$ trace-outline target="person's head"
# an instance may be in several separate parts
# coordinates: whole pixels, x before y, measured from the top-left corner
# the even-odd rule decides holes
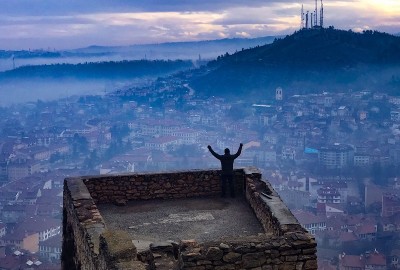
[[[225,150],[224,151],[227,156],[228,154],[229,156],[230,152],[229,148],[225,148]]]

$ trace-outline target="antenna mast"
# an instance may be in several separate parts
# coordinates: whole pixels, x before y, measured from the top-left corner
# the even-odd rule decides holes
[[[323,1],[324,0],[321,0],[320,15],[320,27],[323,28],[324,22],[323,23],[324,16]]]
[[[318,11],[317,0],[315,0],[315,15],[314,26],[317,26],[318,22]]]
[[[308,29],[308,23],[309,15],[309,11],[307,11],[306,16],[306,29]]]

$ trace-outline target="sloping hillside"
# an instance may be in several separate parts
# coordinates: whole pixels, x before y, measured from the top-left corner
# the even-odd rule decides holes
[[[205,94],[222,95],[251,95],[256,98],[271,96],[277,86],[282,86],[290,93],[303,93],[355,89],[377,89],[391,93],[400,91],[400,37],[373,31],[358,33],[329,28],[325,29],[302,30],[284,38],[276,40],[271,44],[241,51],[232,55],[227,54],[209,63],[207,68],[211,71],[204,75],[193,79],[190,85],[195,89]]]

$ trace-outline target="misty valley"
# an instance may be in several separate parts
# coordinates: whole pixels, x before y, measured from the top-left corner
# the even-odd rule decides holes
[[[74,176],[142,172],[153,172],[219,168],[220,163],[210,155],[206,147],[211,144],[220,154],[228,147],[233,153],[242,142],[243,152],[235,161],[235,167],[255,166],[278,193],[300,223],[317,241],[319,269],[345,269],[340,256],[353,259],[364,255],[376,269],[394,269],[400,265],[395,260],[400,257],[400,37],[374,31],[354,32],[330,28],[301,29],[291,35],[250,39],[235,39],[182,44],[178,42],[134,47],[93,47],[65,52],[18,52],[0,51],[0,225],[0,252],[20,256],[19,252],[37,254],[39,262],[60,268],[61,247],[63,182],[65,178]],[[23,58],[24,65],[9,66]],[[354,269],[368,269],[357,264]]]

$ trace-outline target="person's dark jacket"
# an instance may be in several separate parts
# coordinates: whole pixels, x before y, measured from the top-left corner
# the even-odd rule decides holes
[[[243,145],[241,143],[240,146],[236,154],[233,155],[229,154],[220,155],[215,152],[210,145],[208,148],[209,150],[213,156],[220,160],[221,163],[222,175],[232,175],[233,173],[233,164],[235,159],[241,154],[242,148]]]

